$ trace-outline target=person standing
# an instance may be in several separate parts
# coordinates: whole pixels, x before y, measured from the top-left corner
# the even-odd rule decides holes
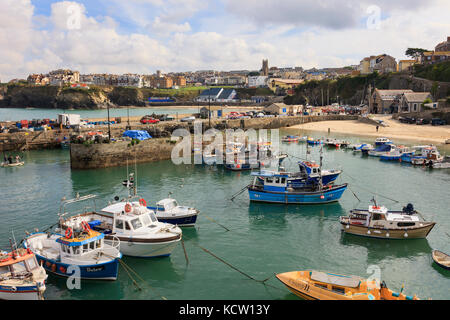
[[[379,132],[379,126],[376,126],[376,131]]]

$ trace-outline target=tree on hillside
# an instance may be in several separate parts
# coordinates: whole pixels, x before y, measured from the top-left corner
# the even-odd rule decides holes
[[[420,48],[408,48],[406,51],[405,55],[410,57],[416,59],[421,56],[421,54],[425,52],[429,52],[431,50],[428,50]]]

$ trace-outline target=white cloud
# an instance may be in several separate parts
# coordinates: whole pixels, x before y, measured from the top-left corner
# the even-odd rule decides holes
[[[404,57],[405,50],[411,46],[433,49],[436,44],[446,39],[450,24],[447,16],[450,11],[450,3],[446,0],[434,0],[416,10],[406,9],[404,1],[397,1],[390,6],[388,0],[373,0],[380,8],[389,7],[389,13],[383,15],[379,30],[368,30],[362,22],[356,27],[347,26],[338,20],[325,21],[329,8],[336,8],[335,17],[350,3],[346,1],[338,8],[334,0],[326,2],[319,0],[306,7],[303,0],[288,0],[278,3],[277,9],[268,0],[250,1],[225,0],[229,6],[240,4],[241,13],[237,14],[235,8],[226,7],[235,13],[209,11],[194,21],[188,18],[202,12],[200,0],[188,0],[178,4],[173,0],[131,0],[128,13],[148,5],[158,8],[152,19],[146,19],[146,14],[142,13],[142,26],[134,31],[124,31],[117,20],[107,16],[90,16],[83,4],[68,1],[53,3],[50,16],[36,16],[31,0],[0,0],[0,80],[5,81],[18,77],[26,77],[29,73],[44,72],[60,67],[77,69],[84,73],[97,72],[123,73],[127,72],[150,73],[158,69],[169,71],[182,71],[204,69],[230,70],[235,69],[260,69],[262,58],[269,58],[270,65],[285,66],[324,67],[341,66],[358,63],[365,56],[382,53],[390,54],[399,59]],[[79,28],[70,28],[68,24],[74,12],[68,8],[78,8],[80,13]],[[358,21],[365,14],[364,4],[350,13],[350,21]],[[306,28],[298,28],[299,23],[289,20],[295,13]],[[282,15],[283,10],[289,9],[284,2],[292,4],[292,14]],[[307,22],[314,19],[313,13],[320,23]],[[302,18],[305,14],[311,15],[308,21]],[[127,2],[122,2],[120,9],[127,7]],[[264,24],[255,20],[258,16],[261,21],[267,18]],[[279,21],[284,16],[285,20]]]

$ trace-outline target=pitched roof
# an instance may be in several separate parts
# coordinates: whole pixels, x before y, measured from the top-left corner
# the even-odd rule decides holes
[[[224,89],[221,93],[219,97],[217,98],[220,99],[228,99],[233,98],[235,97],[231,97],[235,92],[235,90],[233,89]]]
[[[395,90],[379,90],[377,89],[376,91],[380,96],[382,100],[394,100],[396,97],[405,93],[413,93],[413,91],[409,89]]]
[[[206,90],[205,90],[199,95],[202,96],[216,96],[221,92],[222,88],[211,88]]]
[[[428,98],[432,95],[431,94],[430,92],[415,92],[411,93],[404,93],[403,95],[408,102],[417,102],[422,103]]]

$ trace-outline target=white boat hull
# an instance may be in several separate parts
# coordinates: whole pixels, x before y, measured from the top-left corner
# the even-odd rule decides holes
[[[165,257],[170,256],[173,251],[181,239],[172,241],[155,243],[146,243],[127,241],[121,240],[120,243],[121,253],[126,256],[133,257],[148,258]],[[105,240],[106,244],[110,240]]]
[[[23,292],[5,292],[0,289],[0,300],[10,300],[23,301],[27,301],[42,300],[42,299],[37,291]]]

